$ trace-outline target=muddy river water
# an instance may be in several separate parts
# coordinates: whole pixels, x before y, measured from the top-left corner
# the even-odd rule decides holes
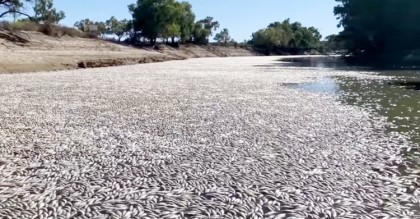
[[[420,70],[381,70],[358,67],[348,65],[338,58],[313,57],[311,58],[296,58],[282,59],[280,65],[299,67],[309,67],[355,71],[371,72],[390,77],[385,80],[373,80],[350,77],[319,77],[315,82],[307,83],[293,83],[286,86],[297,89],[301,89],[313,92],[319,92],[334,95],[344,103],[361,107],[374,113],[387,118],[392,125],[388,127],[388,132],[399,132],[408,135],[417,146],[420,145]],[[420,160],[417,152],[420,148],[414,148],[406,155],[419,166]]]

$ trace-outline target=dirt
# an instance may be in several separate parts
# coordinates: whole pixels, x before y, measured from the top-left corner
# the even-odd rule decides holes
[[[157,51],[150,48],[138,48],[99,39],[89,39],[64,36],[59,38],[55,37],[51,37],[37,32],[19,32],[20,42],[14,41],[7,37],[5,33],[0,34],[0,56],[2,57],[0,61],[0,73],[10,73],[29,72],[48,71],[83,68],[91,68],[134,64],[186,59],[190,58],[211,57],[246,56],[257,55],[249,50],[239,48],[216,46],[183,45],[177,48],[161,45]]]

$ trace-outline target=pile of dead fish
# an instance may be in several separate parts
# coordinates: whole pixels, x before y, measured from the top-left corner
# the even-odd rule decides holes
[[[234,58],[200,59],[141,65],[32,74],[0,75],[0,218],[414,218],[419,216],[419,193],[416,173],[401,176],[399,169],[405,165],[401,153],[413,146],[402,134],[385,132],[388,122],[359,108],[341,104],[332,96],[290,89],[280,84],[309,81],[321,75],[336,75],[369,79],[378,76],[353,72],[341,72],[314,68],[272,67],[273,57],[253,58]]]

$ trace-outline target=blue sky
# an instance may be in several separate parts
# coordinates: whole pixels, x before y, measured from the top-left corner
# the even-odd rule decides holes
[[[245,39],[250,39],[251,34],[259,29],[266,27],[270,23],[276,21],[282,21],[289,18],[293,21],[298,21],[307,26],[313,26],[319,29],[323,36],[339,32],[336,26],[338,22],[333,14],[333,8],[337,3],[333,0],[220,0],[216,1],[212,0],[188,0],[191,4],[198,20],[207,16],[212,16],[221,23],[221,28],[228,28],[233,38],[238,41],[242,41]],[[63,24],[72,26],[77,21],[86,18],[97,21],[104,21],[113,15],[120,19],[131,17],[126,6],[137,1],[135,0],[86,0],[82,1],[68,0],[55,0],[55,4],[57,9],[65,11],[66,15],[66,19],[62,21]]]

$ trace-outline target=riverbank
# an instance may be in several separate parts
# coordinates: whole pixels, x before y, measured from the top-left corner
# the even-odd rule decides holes
[[[0,73],[15,73],[64,70],[125,65],[142,63],[159,62],[173,60],[179,60],[191,58],[214,57],[251,56],[258,55],[248,49],[218,46],[212,46],[183,45],[178,48],[174,48],[162,45],[158,50],[150,48],[137,48],[98,39],[90,39],[64,36],[59,38],[55,37],[51,37],[38,32],[22,32],[20,36],[26,39],[25,43],[19,42],[13,42],[0,37]]]

